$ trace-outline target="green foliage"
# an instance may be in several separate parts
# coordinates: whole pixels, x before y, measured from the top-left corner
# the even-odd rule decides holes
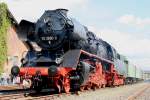
[[[0,74],[3,70],[3,66],[5,61],[6,61],[7,57],[7,47],[6,42],[7,30],[10,25],[10,23],[7,12],[7,5],[4,3],[0,3]]]

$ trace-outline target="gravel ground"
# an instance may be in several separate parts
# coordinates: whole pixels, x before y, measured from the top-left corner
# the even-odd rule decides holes
[[[53,98],[56,100],[127,100],[128,97],[132,95],[136,92],[140,90],[142,89],[140,88],[142,88],[149,84],[150,83],[137,83],[139,84],[128,85],[112,88],[105,88],[99,89],[95,91],[91,90],[91,91],[80,92],[79,95],[63,95],[58,98]],[[150,94],[150,89],[147,89],[147,92],[148,90],[147,95],[148,93],[149,92]],[[150,100],[150,98],[148,99],[144,99],[146,100]]]
[[[150,100],[150,87],[146,89],[142,94],[138,96],[135,100]]]

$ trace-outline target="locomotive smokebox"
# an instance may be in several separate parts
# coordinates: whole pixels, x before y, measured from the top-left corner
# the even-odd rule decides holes
[[[61,44],[63,44],[67,30],[65,29],[66,27],[67,19],[66,21],[67,13],[68,10],[64,9],[57,9],[55,10],[49,10],[45,11],[45,12],[37,22],[36,24],[35,31],[35,36],[34,34],[35,41],[40,47],[44,49],[48,49],[53,50],[61,46]]]

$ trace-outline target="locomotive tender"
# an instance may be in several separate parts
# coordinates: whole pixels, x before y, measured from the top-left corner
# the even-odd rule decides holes
[[[59,92],[63,91],[67,93],[71,91],[81,90],[93,88],[94,89],[107,86],[123,85],[125,82],[127,77],[126,68],[125,66],[120,65],[120,59],[118,59],[118,54],[114,48],[105,41],[101,39],[97,38],[93,32],[89,31],[87,27],[82,25],[74,19],[67,16],[68,10],[64,9],[58,9],[54,10],[47,10],[36,23],[31,22],[24,20],[20,22],[17,34],[24,44],[28,47],[29,50],[24,58],[23,56],[22,61],[21,59],[22,64],[20,68],[17,66],[12,67],[11,73],[15,76],[20,76],[22,85],[26,87],[32,88],[38,91],[44,88],[52,88]],[[37,45],[41,50],[36,50],[35,45]],[[122,61],[125,62],[126,60]],[[127,81],[133,80],[132,79]]]

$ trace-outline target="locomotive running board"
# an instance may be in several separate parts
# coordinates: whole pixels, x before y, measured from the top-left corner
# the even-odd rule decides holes
[[[111,61],[98,56],[87,52],[83,50],[80,50],[81,52],[82,53],[89,56],[90,57],[96,58],[102,61],[113,64],[113,62]]]

